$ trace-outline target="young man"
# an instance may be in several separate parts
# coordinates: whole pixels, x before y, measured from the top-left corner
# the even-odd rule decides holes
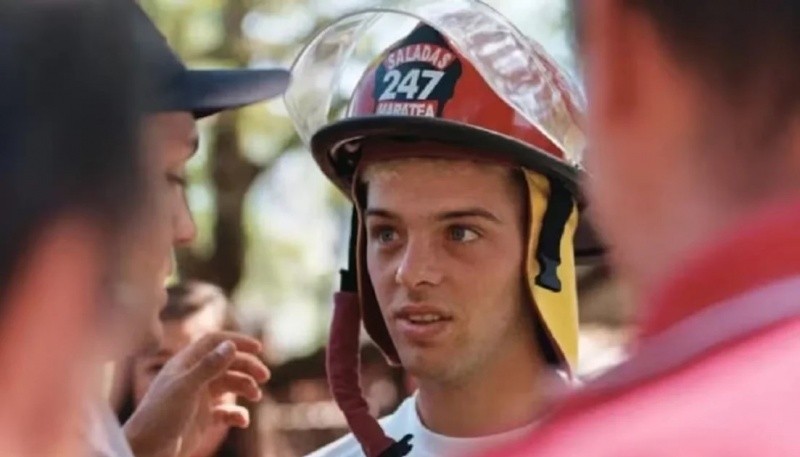
[[[315,57],[338,49],[309,47],[294,65],[293,85],[286,95],[288,108],[322,170],[356,205],[352,236],[350,270],[343,273],[342,291],[337,295],[328,354],[328,382],[354,433],[316,452],[314,456],[462,455],[518,439],[531,430],[548,407],[548,396],[562,382],[554,370],[570,371],[577,359],[577,312],[573,239],[578,223],[575,159],[582,146],[577,121],[580,101],[563,74],[541,50],[519,34],[506,20],[478,1],[449,20],[415,11],[426,20],[375,59],[354,90],[345,120],[307,130],[310,117],[302,104],[305,99],[324,104],[324,98],[311,97],[306,88],[337,87],[314,79],[340,71],[319,68]],[[419,390],[381,423],[386,436],[370,416],[358,389],[357,369],[358,337],[362,317],[367,331],[393,364],[400,365],[417,379]],[[337,39],[360,29],[336,22],[313,41],[352,47],[353,41]],[[515,86],[530,96],[511,103],[507,88]],[[488,36],[468,25],[484,22],[497,32]],[[450,2],[427,2],[433,11],[449,8]],[[467,54],[480,46],[496,54]],[[347,53],[340,53],[338,65],[347,65]],[[494,73],[494,87],[483,75]],[[476,45],[465,51],[456,42]]]
[[[143,301],[149,308],[135,314],[149,316],[150,326],[139,320],[133,324],[143,343],[157,338],[159,330],[158,315],[165,302],[164,283],[169,272],[170,248],[192,241],[196,230],[186,202],[184,168],[197,146],[196,119],[221,111],[268,99],[281,93],[288,82],[288,72],[281,70],[190,70],[176,57],[154,25],[133,0],[115,0],[124,6],[133,23],[142,57],[140,64],[150,83],[151,95],[145,101],[148,112],[143,127],[141,144],[154,168],[154,207],[160,211],[153,215],[159,235],[169,241],[153,244],[154,249],[143,251],[138,248],[152,241],[135,237],[129,244],[140,265],[147,265],[151,274],[128,288],[135,293],[159,291],[157,299]],[[90,439],[97,454],[115,456],[135,455],[139,457],[171,457],[190,454],[203,439],[199,432],[205,421],[213,420],[234,427],[246,427],[249,422],[247,410],[236,405],[216,408],[210,397],[229,392],[255,400],[261,397],[258,384],[267,380],[268,371],[255,355],[261,349],[258,341],[235,334],[223,332],[209,335],[188,347],[164,367],[138,408],[124,426],[124,436],[111,412],[106,408],[96,413]],[[148,335],[148,328],[153,330],[154,335]]]
[[[777,456],[800,455],[798,395],[800,339],[800,67],[800,5],[795,0],[705,1],[604,0],[580,2],[576,15],[589,95],[593,179],[590,186],[599,226],[613,247],[612,257],[620,273],[628,279],[641,306],[641,336],[634,358],[590,385],[517,452],[502,451],[495,455],[575,456],[690,455],[719,456],[744,455]]]

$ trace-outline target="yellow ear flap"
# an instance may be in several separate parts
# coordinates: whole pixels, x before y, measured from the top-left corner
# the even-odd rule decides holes
[[[578,358],[578,343],[579,331],[577,293],[574,248],[574,236],[578,221],[578,207],[573,203],[560,240],[560,262],[556,269],[558,279],[560,283],[560,290],[556,291],[538,284],[536,279],[542,271],[542,266],[537,258],[537,252],[542,231],[542,226],[551,192],[550,181],[544,176],[523,168],[529,196],[529,221],[530,225],[526,258],[526,277],[531,297],[537,312],[548,332],[549,339],[554,345],[555,353],[561,355],[571,371],[576,369]]]

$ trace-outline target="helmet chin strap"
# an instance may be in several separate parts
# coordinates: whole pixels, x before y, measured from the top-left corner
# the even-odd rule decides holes
[[[536,284],[553,292],[561,292],[562,284],[557,272],[561,261],[560,247],[566,224],[572,212],[573,200],[571,193],[556,179],[548,178],[550,191],[545,212],[543,216],[542,223],[536,254],[536,258],[540,265],[540,272],[535,279]]]
[[[348,261],[348,267],[340,272],[341,278],[340,291],[334,294],[334,311],[326,360],[328,381],[333,397],[344,414],[350,430],[359,442],[367,457],[400,457],[410,454],[412,434],[407,434],[399,441],[395,441],[384,433],[378,422],[369,412],[369,408],[360,387],[360,363],[359,340],[361,325],[361,312],[359,300],[356,266],[356,240],[360,228],[358,213],[354,208],[352,217]]]

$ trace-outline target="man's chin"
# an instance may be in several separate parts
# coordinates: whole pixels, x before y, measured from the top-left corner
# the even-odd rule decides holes
[[[449,363],[452,361],[440,351],[432,348],[416,348],[412,349],[398,349],[403,368],[411,375],[420,379],[436,379],[441,377],[447,372]]]

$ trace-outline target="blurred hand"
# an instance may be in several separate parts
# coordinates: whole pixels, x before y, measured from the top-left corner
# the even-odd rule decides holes
[[[157,376],[137,409],[124,426],[126,436],[136,457],[182,457],[191,454],[198,446],[205,430],[216,424],[224,424],[232,427],[247,428],[250,420],[247,409],[239,405],[221,404],[216,400],[222,396],[231,393],[254,402],[260,400],[262,394],[259,384],[265,383],[269,377],[269,371],[257,356],[261,350],[261,345],[257,340],[230,332],[219,332],[207,335],[184,349],[168,362]]]

